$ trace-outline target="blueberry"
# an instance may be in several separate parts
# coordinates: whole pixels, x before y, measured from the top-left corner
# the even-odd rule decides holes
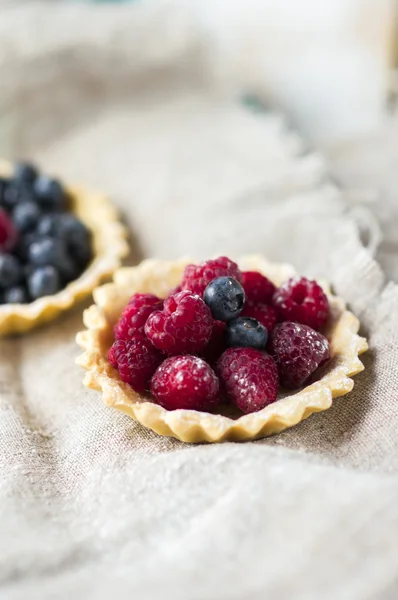
[[[8,182],[9,180],[3,177],[0,177],[0,207],[6,207],[6,205],[4,201],[4,197],[6,186],[7,188]]]
[[[54,294],[60,290],[61,286],[61,280],[58,271],[52,266],[44,266],[36,269],[28,278],[28,288],[30,296],[34,300],[41,297]]]
[[[268,334],[267,330],[260,322],[253,318],[249,317],[239,317],[232,320],[227,324],[226,331],[226,342],[229,347],[251,347],[261,350],[265,348],[268,340]]]
[[[90,238],[90,232],[86,225],[81,221],[74,215],[70,213],[63,213],[58,216],[57,227],[57,232],[66,239],[75,238],[81,238],[83,237]]]
[[[30,246],[39,239],[37,233],[33,232],[29,232],[21,236],[18,243],[17,247],[14,251],[21,260],[24,261],[28,260]]]
[[[32,164],[28,162],[18,162],[15,166],[14,175],[14,179],[18,181],[22,181],[29,184],[33,183],[36,178],[37,178],[38,172],[37,168]]]
[[[24,276],[26,281],[30,276],[37,268],[36,266],[31,264],[32,263],[28,263],[23,266]]]
[[[4,294],[2,290],[0,288],[0,305],[4,304],[5,302],[4,298]]]
[[[13,220],[15,225],[19,231],[23,232],[27,232],[32,230],[36,227],[40,214],[40,210],[36,203],[32,202],[23,202],[18,204],[15,208],[13,212]]]
[[[23,276],[23,269],[21,264],[18,259],[14,256],[10,254],[0,254],[0,287],[7,288],[18,284],[21,280]]]
[[[57,267],[57,268],[63,264],[67,255],[66,247],[63,240],[49,237],[44,237],[38,239],[30,245],[28,253],[29,259],[32,264],[39,266],[51,265]]]
[[[69,252],[75,261],[79,264],[81,268],[85,268],[92,259],[92,245],[90,237],[85,234],[80,234],[76,233],[68,238],[68,246]]]
[[[51,213],[49,214],[44,214],[39,220],[37,226],[37,233],[41,236],[51,236],[55,237],[59,231],[57,226],[60,215],[56,213]]]
[[[41,174],[34,183],[34,190],[38,203],[44,208],[52,210],[61,210],[66,207],[67,195],[61,183],[57,180]]]
[[[71,214],[64,213],[64,214],[59,215],[56,227],[58,235],[64,239],[68,247],[70,256],[82,267],[84,267],[88,264],[92,257],[92,243],[90,230],[75,216]]]
[[[66,284],[78,278],[81,272],[81,270],[71,258],[68,255],[63,263],[59,268],[60,274],[62,278],[63,283]]]
[[[23,304],[29,302],[29,298],[28,293],[25,287],[21,286],[16,286],[9,288],[5,291],[4,296],[4,302],[7,304]]]
[[[3,203],[5,207],[9,210],[13,209],[16,205],[22,202],[30,202],[35,200],[35,197],[31,187],[24,182],[20,182],[13,179],[5,186],[3,194]]]
[[[215,279],[210,282],[205,289],[203,298],[205,302],[210,308],[213,318],[222,321],[228,321],[237,317],[241,312],[243,308],[245,300],[245,295],[243,287],[234,277],[223,276]]]

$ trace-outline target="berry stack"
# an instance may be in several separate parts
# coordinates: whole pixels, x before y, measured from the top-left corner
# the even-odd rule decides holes
[[[151,294],[133,294],[114,329],[115,341],[109,352],[108,360],[119,373],[121,379],[139,393],[150,392],[153,401],[169,410],[182,409],[214,411],[220,402],[227,401],[246,414],[257,411],[276,401],[279,387],[294,389],[304,386],[330,357],[328,340],[319,331],[326,323],[329,313],[328,299],[319,285],[304,278],[292,278],[278,288],[259,271],[241,272],[237,264],[224,256],[198,265],[187,265],[181,283],[164,301]]]
[[[39,173],[37,168],[27,163],[18,163],[11,178],[0,178],[0,304],[17,304],[31,302],[41,297],[55,294],[83,272],[92,258],[92,243],[90,231],[71,211],[67,192],[59,181]]]

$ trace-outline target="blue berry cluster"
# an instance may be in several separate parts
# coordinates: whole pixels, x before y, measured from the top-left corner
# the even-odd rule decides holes
[[[13,176],[8,178],[0,178],[0,218],[11,221],[17,232],[16,241],[12,248],[5,251],[0,249],[0,304],[15,303],[27,303],[44,296],[55,294],[82,273],[92,258],[92,245],[91,234],[87,227],[70,211],[68,195],[62,183],[39,172],[33,164],[20,163],[15,166]]]
[[[208,284],[204,292],[204,301],[209,307],[214,319],[226,322],[225,339],[227,346],[232,347],[250,347],[263,350],[268,342],[268,333],[266,328],[257,320],[251,317],[239,316],[244,307],[245,301],[245,293],[241,284],[233,277],[224,276],[216,278]]]

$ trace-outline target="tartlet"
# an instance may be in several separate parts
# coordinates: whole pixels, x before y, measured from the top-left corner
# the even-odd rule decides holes
[[[93,293],[95,304],[84,312],[84,323],[87,329],[77,334],[77,342],[85,351],[76,361],[86,372],[84,383],[87,387],[101,391],[106,404],[123,412],[160,435],[171,436],[185,442],[209,442],[253,440],[280,432],[295,425],[315,412],[323,411],[330,407],[333,399],[346,394],[352,390],[354,383],[351,377],[365,368],[358,357],[368,349],[367,341],[358,335],[359,321],[346,307],[345,302],[331,293],[328,285],[322,284],[330,304],[330,316],[324,332],[330,343],[330,361],[320,369],[319,379],[298,392],[280,394],[276,402],[259,411],[236,418],[234,414],[214,414],[188,410],[168,411],[151,401],[149,396],[140,395],[120,379],[118,371],[109,364],[107,356],[113,341],[113,329],[130,297],[134,292],[151,293],[163,298],[180,283],[185,266],[191,262],[187,259],[171,262],[149,259],[135,267],[121,268],[114,273],[113,282],[97,287]],[[289,265],[272,263],[259,256],[247,256],[238,261],[239,267],[243,270],[260,271],[278,286],[296,274],[294,268]]]
[[[105,279],[110,277],[115,270],[120,266],[122,258],[128,254],[127,233],[125,227],[119,222],[117,212],[107,197],[103,194],[90,191],[82,187],[65,185],[70,200],[72,212],[89,228],[92,233],[93,253],[94,257],[89,265],[79,277],[71,282],[59,292],[51,296],[45,296],[27,304],[8,304],[0,305],[0,336],[23,333],[54,319],[61,313],[69,309],[78,302],[90,295],[95,287]],[[7,176],[11,174],[13,169],[12,165],[5,161],[0,161],[0,175]]]

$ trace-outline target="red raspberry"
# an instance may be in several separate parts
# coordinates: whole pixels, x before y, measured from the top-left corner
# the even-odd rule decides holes
[[[161,353],[156,350],[148,339],[143,334],[139,334],[128,340],[120,339],[115,341],[107,357],[117,361],[117,366],[121,379],[132,387],[135,391],[140,393],[149,389],[149,383],[152,376],[157,368],[164,358]]]
[[[151,294],[134,294],[130,299],[128,303],[123,310],[121,317],[116,325],[114,329],[114,335],[115,339],[127,339],[133,336],[137,333],[144,333],[145,324],[150,314],[155,311],[163,309],[163,301],[156,296]]]
[[[215,363],[226,348],[225,333],[226,323],[218,320],[214,320],[213,325],[212,332],[208,343],[202,352],[203,358],[210,364]]]
[[[108,360],[111,365],[115,368],[117,369],[117,361],[115,355],[115,349],[113,344],[108,353]]]
[[[242,272],[242,276],[241,283],[244,289],[247,303],[262,303],[266,304],[271,302],[273,295],[276,290],[275,285],[261,273],[254,271],[249,271],[245,272]]]
[[[2,209],[0,209],[0,252],[8,252],[13,250],[17,242],[18,238],[18,234],[17,230],[12,221],[6,212]]]
[[[207,261],[200,265],[196,265],[190,264],[185,267],[184,273],[181,285],[182,288],[197,294],[202,297],[206,286],[214,279],[223,276],[230,276],[240,281],[241,279],[241,273],[237,264],[226,257],[219,257],[219,258]]]
[[[284,320],[289,321],[293,321],[307,325],[317,330],[325,324],[329,313],[329,307],[328,300],[322,289],[315,281],[311,281],[305,278],[292,278],[283,284],[275,293],[273,297],[273,303]]]
[[[168,410],[185,409],[208,411],[214,409],[219,399],[219,381],[216,375],[209,365],[201,358],[190,355],[170,357],[162,363],[153,376],[151,384],[151,392],[156,402]]]
[[[273,307],[262,303],[256,304],[252,304],[248,303],[250,304],[246,304],[240,316],[246,316],[254,318],[264,325],[269,333],[271,332],[275,325],[277,321],[278,315],[276,309]]]
[[[200,297],[186,290],[166,299],[164,303],[164,310],[155,312],[150,315],[145,326],[145,333],[156,348],[168,354],[188,354],[201,352],[211,337],[213,319],[209,308]]]
[[[280,378],[282,385],[289,388],[294,388],[301,387],[318,367],[323,365],[330,358],[329,345],[327,339],[321,334],[305,325],[292,322],[284,322],[276,326],[271,337],[271,351],[277,364]]]
[[[258,411],[277,400],[278,382],[278,374],[277,367],[271,356],[253,348],[229,348],[223,353],[218,362],[216,370],[231,401],[246,414]]]

